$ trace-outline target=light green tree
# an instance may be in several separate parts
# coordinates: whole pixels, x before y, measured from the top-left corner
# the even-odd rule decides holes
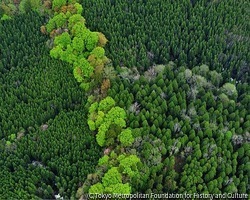
[[[81,4],[77,3],[75,3],[74,6],[76,8],[77,12],[77,14],[80,14],[81,16],[83,9],[83,8]]]
[[[34,11],[38,10],[41,6],[42,5],[40,0],[22,0],[19,5],[19,9],[21,13],[26,13],[32,10]]]
[[[106,140],[105,137],[106,139],[106,134],[105,133],[107,132],[100,130],[99,129],[97,135],[96,133],[96,138],[98,145],[100,145],[102,148],[104,145]]]
[[[56,59],[60,58],[63,53],[62,46],[60,45],[55,46],[53,49],[50,50],[50,55],[51,57]]]
[[[231,131],[227,131],[225,134],[225,138],[229,141],[230,141],[233,135]]]
[[[135,155],[131,155],[127,156],[122,154],[118,158],[119,164],[120,162],[119,167],[122,171],[122,173],[126,174],[131,178],[132,178],[137,175],[139,175],[138,171],[137,164],[140,163],[140,158],[139,158]]]
[[[93,67],[90,64],[85,58],[79,58],[81,59],[76,59],[78,60],[74,63],[74,67],[79,67],[81,69],[82,75],[86,78],[87,78],[91,77],[94,71]]]
[[[74,36],[79,37],[84,39],[85,38],[87,34],[90,30],[86,28],[85,24],[81,22],[75,22],[77,23],[71,25],[73,26],[70,30],[70,31],[73,37]]]
[[[73,74],[75,78],[77,81],[77,82],[81,83],[84,79],[83,78],[83,73],[81,68],[79,67],[74,67]]]
[[[104,188],[102,184],[101,183],[97,183],[95,184],[90,187],[88,194],[89,193],[90,194],[100,194],[104,193]]]
[[[66,5],[67,1],[68,0],[53,0],[52,3],[52,8],[54,11],[58,11],[62,6]]]
[[[75,14],[71,16],[70,16],[68,20],[68,27],[71,31],[75,24],[76,25],[78,22],[78,25],[82,25],[84,29],[85,25],[83,24],[85,24],[85,20],[84,17],[79,14]]]
[[[222,75],[219,73],[218,73],[214,70],[212,71],[210,71],[209,74],[210,80],[214,86],[218,87],[223,79]]]
[[[60,14],[56,14],[52,19],[56,25],[56,28],[61,28],[65,26],[67,21],[67,18],[65,14],[63,13],[58,13]]]
[[[80,84],[80,88],[84,89],[83,90],[87,92],[88,90],[89,92],[90,87],[90,83],[88,82],[83,82]]]
[[[120,107],[116,106],[112,108],[111,108],[109,112],[106,115],[105,122],[110,121],[110,122],[114,122],[116,120],[120,118],[122,119],[126,119],[126,113],[124,109]]]
[[[94,104],[93,102],[89,108],[89,112],[90,114],[96,112],[98,108],[99,105],[98,102],[94,102]]]
[[[119,184],[117,183],[122,183],[122,176],[120,172],[119,172],[117,167],[113,167],[109,169],[107,173],[106,172],[103,178],[102,177],[102,182],[104,187],[109,187],[110,185]]]
[[[54,42],[55,45],[60,45],[64,48],[67,48],[68,45],[71,44],[71,38],[68,32],[65,32],[60,35],[55,37]]]
[[[229,83],[225,83],[222,88],[222,91],[230,97],[234,98],[237,97],[238,93],[237,94],[237,90],[234,84]]]
[[[124,183],[116,183],[118,184],[113,184],[105,188],[105,192],[111,194],[130,194],[131,192],[131,187],[128,183],[122,184]]]
[[[73,51],[75,50],[73,49],[71,44],[68,44],[66,49],[64,53],[65,53],[65,57],[67,62],[71,64],[73,64],[78,58],[78,57]]]
[[[118,118],[114,120],[114,124],[115,124],[123,128],[126,127],[126,123],[125,119],[121,118]]]
[[[98,48],[102,48],[104,50],[102,47],[96,47],[96,46],[98,42],[99,37],[98,39],[98,33],[96,32],[92,32],[90,30],[88,35],[86,35],[88,39],[86,41],[86,47],[88,51],[92,51],[94,49]],[[104,52],[105,54],[105,51]]]
[[[72,45],[73,49],[77,51],[79,53],[77,54],[81,54],[85,49],[84,39],[83,41],[83,39],[78,37],[74,37],[72,43]]]
[[[102,59],[105,55],[105,50],[101,47],[97,47],[95,48],[91,51],[91,55],[93,55],[97,58]]]
[[[99,166],[106,165],[107,165],[109,160],[109,156],[108,155],[104,155],[103,157],[99,159],[98,164]]]
[[[103,113],[105,112],[99,111],[98,111],[95,123],[95,126],[98,127],[101,125],[104,119],[105,114]]]
[[[7,20],[12,19],[11,17],[5,14],[3,14],[3,16],[1,18],[2,22],[3,21]]]
[[[96,130],[95,122],[92,120],[88,120],[88,122],[87,122],[90,130],[92,131]]]
[[[132,131],[131,130],[127,128],[128,129],[123,130],[118,136],[118,138],[123,146],[126,146],[124,147],[132,145],[133,141],[134,143],[134,138],[132,134]]]
[[[47,32],[51,32],[52,30],[56,28],[56,24],[54,18],[51,18],[46,25],[46,28]]]
[[[113,98],[109,96],[107,96],[107,97],[101,100],[99,104],[98,109],[99,111],[103,111],[105,113],[111,109],[111,108],[115,106],[115,102]]]

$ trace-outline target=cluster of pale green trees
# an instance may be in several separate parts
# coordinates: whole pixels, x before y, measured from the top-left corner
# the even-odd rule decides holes
[[[127,120],[126,112],[122,107],[115,106],[115,102],[113,98],[108,96],[99,102],[94,102],[89,108],[89,115],[88,124],[91,131],[98,130],[96,137],[97,143],[101,146],[106,148],[106,153],[103,157],[99,159],[97,171],[94,173],[100,174],[104,173],[103,177],[96,178],[92,180],[94,184],[89,188],[89,193],[108,193],[115,194],[113,193],[129,194],[132,192],[131,183],[130,183],[133,179],[137,179],[140,175],[138,167],[140,160],[135,153],[131,154],[124,151],[124,148],[130,147],[134,141],[134,138],[130,129],[126,127],[126,118]],[[78,190],[78,197],[89,187],[90,181],[86,181],[84,186]]]
[[[86,28],[85,24],[85,20],[81,15],[82,7],[79,3],[61,2],[52,2],[52,8],[55,12],[53,17],[49,20],[45,27],[41,27],[44,33],[49,33],[53,40],[53,47],[50,52],[51,57],[65,61],[73,65],[73,74],[82,89],[86,92],[93,91],[99,85],[103,95],[103,90],[107,90],[109,86],[105,86],[107,80],[102,76],[105,66],[108,62],[103,47],[107,41],[103,34],[97,32],[93,32]],[[112,156],[106,155],[99,160],[99,168],[105,168],[96,172],[105,174],[97,178],[93,181],[93,185],[89,187],[89,181],[79,190],[78,195],[80,197],[86,189],[91,193],[122,193],[129,194],[132,190],[130,184],[131,180],[140,177],[137,167],[140,161],[136,154],[128,154],[122,151],[122,148],[131,146],[134,140],[131,130],[126,128],[126,111],[120,107],[115,106],[115,100],[108,96],[101,100],[100,102],[96,101],[97,96],[91,96],[88,100],[96,100],[89,107],[89,115],[88,124],[91,131],[97,130],[96,139],[98,144],[102,147],[113,149],[111,152]]]

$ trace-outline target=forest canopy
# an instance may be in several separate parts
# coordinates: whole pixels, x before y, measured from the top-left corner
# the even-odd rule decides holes
[[[0,2],[0,166],[0,199],[80,199],[90,193],[107,194],[162,193],[195,194],[249,194],[250,125],[249,26],[249,2],[245,0],[237,2],[233,0],[206,1],[170,0],[163,1],[157,0],[113,1],[105,0],[4,0]]]

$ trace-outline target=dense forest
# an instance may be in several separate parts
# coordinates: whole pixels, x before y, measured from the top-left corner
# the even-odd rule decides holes
[[[126,0],[2,0],[0,4],[0,156],[0,199],[83,199],[89,193],[108,194],[164,193],[185,194],[250,194],[250,74],[250,30],[249,17],[250,5],[248,1],[220,0],[165,0]]]
[[[0,161],[1,165],[0,176],[0,199],[7,199],[11,198],[18,199],[44,198],[51,199],[54,193],[67,194],[68,197],[73,196],[80,184],[93,169],[97,162],[100,156],[101,150],[96,143],[94,135],[88,130],[85,112],[86,97],[78,86],[68,65],[50,58],[49,54],[49,50],[46,46],[47,38],[40,33],[40,26],[44,23],[44,19],[35,13],[30,13],[17,16],[12,20],[0,24],[1,50],[1,90],[0,101],[1,109],[0,120],[1,124],[0,129],[1,140],[0,149]]]

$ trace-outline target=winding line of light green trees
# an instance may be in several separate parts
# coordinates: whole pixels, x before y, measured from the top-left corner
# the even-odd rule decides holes
[[[89,103],[92,103],[89,109],[89,116],[88,123],[90,130],[97,131],[96,138],[98,144],[102,147],[106,147],[109,151],[98,161],[98,167],[102,166],[102,170],[98,169],[97,172],[103,175],[93,181],[92,186],[87,183],[78,191],[78,197],[86,192],[93,193],[123,193],[127,194],[131,193],[130,181],[139,176],[139,167],[141,163],[140,159],[134,154],[126,154],[123,150],[124,147],[131,146],[134,141],[131,129],[126,128],[126,113],[124,109],[115,105],[115,101],[110,97],[103,98],[110,85],[110,81],[104,74],[104,68],[110,62],[105,55],[104,45],[108,41],[102,33],[90,31],[85,25],[85,20],[81,15],[83,9],[81,5],[75,1],[60,1],[54,0],[52,3],[52,10],[55,12],[46,25],[41,27],[41,31],[50,34],[53,47],[50,52],[51,57],[70,63],[73,67],[73,74],[80,86],[86,93],[96,90],[100,87],[101,89],[101,102],[95,101],[96,97],[92,96],[89,99]]]

